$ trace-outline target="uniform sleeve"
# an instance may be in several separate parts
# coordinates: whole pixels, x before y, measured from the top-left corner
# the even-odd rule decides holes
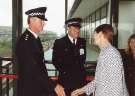
[[[62,59],[63,57],[62,56],[62,51],[61,53],[62,49],[61,46],[62,46],[60,42],[57,40],[55,40],[54,47],[53,48],[53,52],[52,61],[57,70],[58,70],[62,73],[65,73],[64,69],[62,65],[62,61],[63,63]]]
[[[29,48],[32,48],[29,46],[32,46],[27,44],[29,43],[23,43],[21,46],[22,49],[19,50],[21,51],[22,50],[21,54],[20,54],[19,58],[20,56],[20,61],[23,62],[23,65],[25,69],[25,71],[22,71],[27,73],[24,75],[28,75],[30,77],[37,77],[39,75],[40,71],[40,69],[38,65],[39,62],[37,60],[32,51],[33,50]]]
[[[37,71],[38,68],[37,67],[37,62],[34,58],[31,50],[33,50],[29,48],[29,46],[26,41],[20,41],[19,43],[18,41],[17,50],[17,56],[19,69],[19,73],[22,74],[20,75],[24,77],[22,78],[31,78],[37,76],[38,72],[37,73],[38,69]]]

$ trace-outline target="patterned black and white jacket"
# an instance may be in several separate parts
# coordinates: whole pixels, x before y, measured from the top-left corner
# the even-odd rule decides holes
[[[129,96],[127,90],[125,83],[124,71],[123,66],[122,60],[120,55],[116,48],[114,48],[109,42],[106,47],[102,48],[101,49],[97,63],[96,71],[95,75],[95,79],[91,82],[87,84],[87,85],[83,87],[83,90],[85,90],[86,94],[89,95],[92,93],[95,93],[95,96]]]

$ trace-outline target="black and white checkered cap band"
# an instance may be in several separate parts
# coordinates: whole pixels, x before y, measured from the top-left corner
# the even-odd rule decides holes
[[[78,22],[69,22],[68,25],[75,24],[81,24]]]
[[[29,16],[33,16],[44,15],[44,13],[33,13],[29,14]]]

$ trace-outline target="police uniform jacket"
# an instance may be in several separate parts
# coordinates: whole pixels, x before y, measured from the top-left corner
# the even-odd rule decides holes
[[[52,56],[53,63],[58,71],[59,71],[59,83],[63,85],[65,89],[72,91],[76,89],[77,88],[79,88],[85,84],[86,73],[84,67],[84,65],[86,57],[86,43],[85,39],[81,38],[77,38],[77,41],[75,46],[73,45],[68,36],[67,34],[65,37],[58,39],[56,39],[54,44],[53,51],[53,58]]]
[[[55,85],[55,84],[50,81],[48,77],[47,71],[44,62],[44,54],[42,46],[40,39],[36,39],[33,34],[26,30],[22,35],[19,40],[17,44],[16,50],[16,54],[18,65],[18,76],[19,74],[18,83],[18,95],[16,96],[50,96],[50,92],[52,92]]]

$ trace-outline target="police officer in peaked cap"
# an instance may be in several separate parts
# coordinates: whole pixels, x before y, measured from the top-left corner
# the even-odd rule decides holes
[[[84,38],[80,38],[80,31],[82,19],[80,18],[72,18],[65,21],[65,25],[67,28],[67,32],[66,36],[63,37],[59,39],[56,39],[54,44],[53,51],[53,55],[52,60],[53,58],[53,63],[56,68],[59,72],[59,78],[58,82],[62,85],[64,86],[66,95],[69,96],[71,96],[71,92],[74,90],[79,88],[86,84],[86,72],[84,67],[86,56],[86,40]],[[86,94],[82,95],[84,96]]]
[[[28,27],[18,40],[16,48],[16,53],[18,68],[18,77],[19,75],[17,87],[18,93],[17,91],[18,95],[16,96],[58,96],[64,96],[64,88],[59,84],[57,84],[50,80],[48,76],[46,67],[45,66],[44,54],[42,45],[40,40],[38,36],[38,33],[42,31],[45,24],[45,20],[46,22],[47,20],[45,17],[46,7],[41,7],[33,9],[32,9],[25,12],[28,17]],[[56,95],[51,93],[55,93],[56,91]]]

